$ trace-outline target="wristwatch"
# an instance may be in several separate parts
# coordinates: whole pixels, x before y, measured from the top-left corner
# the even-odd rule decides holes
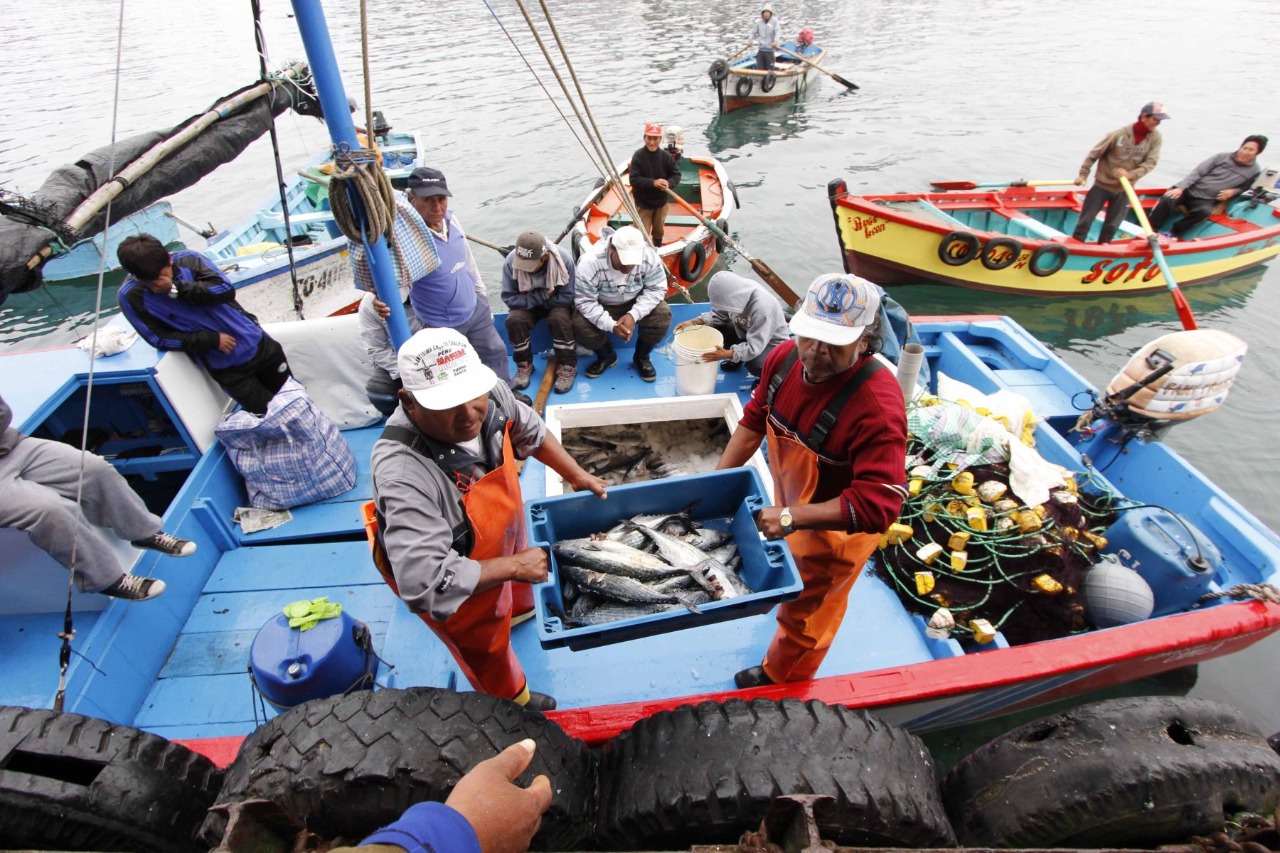
[[[795,532],[794,521],[789,507],[784,507],[781,512],[779,518],[779,522],[784,535],[788,535]]]

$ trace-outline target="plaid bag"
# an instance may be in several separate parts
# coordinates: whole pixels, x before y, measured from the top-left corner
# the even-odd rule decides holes
[[[260,418],[241,409],[221,419],[215,433],[227,448],[228,455],[244,480],[250,503],[253,508],[287,509],[315,502],[341,494],[353,488],[356,482],[356,463],[349,445],[332,423],[307,395],[302,385],[290,378],[270,402],[266,415]]]

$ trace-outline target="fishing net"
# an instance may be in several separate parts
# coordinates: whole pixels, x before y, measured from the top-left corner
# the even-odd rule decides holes
[[[1092,494],[1076,485],[1088,479],[1046,462],[1029,446],[1033,434],[1020,423],[1018,436],[1008,430],[1008,418],[930,396],[909,406],[908,496],[897,524],[882,539],[878,572],[887,577],[908,610],[928,620],[930,637],[990,642],[998,630],[1013,645],[1061,637],[1089,629],[1081,596],[1083,577],[1107,543],[1101,534],[1116,519],[1107,495]],[[1047,500],[1028,502],[1019,492],[1026,494],[1048,495]],[[1056,480],[1045,489],[1044,475],[1051,470]],[[1028,467],[1037,473],[1028,481]]]

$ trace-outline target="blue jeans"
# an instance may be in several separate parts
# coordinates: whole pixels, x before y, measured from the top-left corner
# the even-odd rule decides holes
[[[510,386],[511,382],[508,353],[494,325],[494,321],[486,296],[479,293],[472,316],[465,322],[452,328],[467,338],[474,348],[482,362],[496,373],[501,381]]]

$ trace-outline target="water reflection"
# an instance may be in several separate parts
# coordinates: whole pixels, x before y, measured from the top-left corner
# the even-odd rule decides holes
[[[752,147],[759,147],[797,137],[810,128],[811,120],[805,105],[807,93],[788,101],[750,106],[724,115],[717,115],[706,127],[704,133],[710,153],[715,156]]]

